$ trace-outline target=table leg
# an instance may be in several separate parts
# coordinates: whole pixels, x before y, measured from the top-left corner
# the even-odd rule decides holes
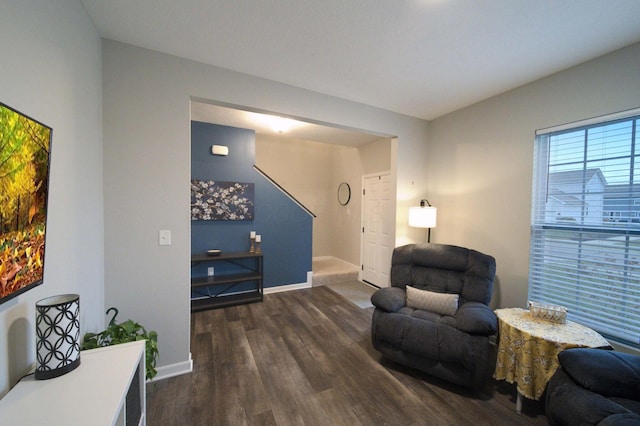
[[[521,414],[522,410],[522,401],[523,395],[518,391],[517,390],[516,408],[516,412],[519,414]]]

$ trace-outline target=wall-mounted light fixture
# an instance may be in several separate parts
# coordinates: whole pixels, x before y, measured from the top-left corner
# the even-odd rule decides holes
[[[211,151],[213,155],[223,156],[227,156],[229,152],[229,150],[227,146],[218,145],[214,145],[211,147]]]
[[[409,218],[408,223],[410,227],[424,228],[428,228],[428,235],[427,242],[430,242],[430,234],[431,228],[436,228],[437,208],[432,206],[427,199],[421,199],[419,207],[410,207],[409,212]]]

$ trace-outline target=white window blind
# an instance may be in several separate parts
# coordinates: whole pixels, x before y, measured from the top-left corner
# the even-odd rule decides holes
[[[640,342],[640,110],[629,113],[550,130],[537,132],[535,143],[534,158],[529,284],[529,300],[557,304],[567,307],[569,319],[590,327],[612,339],[638,346]]]

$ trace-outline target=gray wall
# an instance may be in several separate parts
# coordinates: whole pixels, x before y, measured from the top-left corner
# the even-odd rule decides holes
[[[189,356],[189,297],[190,247],[189,194],[190,164],[189,105],[191,97],[258,109],[377,133],[398,135],[398,157],[404,166],[398,174],[398,184],[404,197],[399,201],[397,237],[406,240],[411,237],[405,227],[407,207],[423,196],[426,185],[424,162],[426,155],[427,123],[420,120],[320,94],[111,41],[105,40],[103,44],[104,132],[105,260],[105,296],[107,306],[119,305],[123,319],[133,315],[146,326],[158,330],[160,347],[159,374],[165,375],[187,367]],[[171,229],[173,240],[172,246],[158,246],[158,229]]]
[[[78,0],[35,0],[30,2],[0,1],[0,101],[52,127],[53,133],[44,283],[0,306],[0,397],[24,374],[28,372],[35,360],[35,303],[42,298],[65,293],[80,294],[81,332],[101,330],[105,324],[103,242],[101,40]]]
[[[640,43],[532,83],[432,121],[429,126],[428,184],[430,199],[438,208],[438,226],[434,233],[434,241],[465,245],[496,256],[498,283],[493,305],[502,307],[515,306],[525,307],[527,299],[528,263],[534,131],[539,129],[633,108],[640,106]]]

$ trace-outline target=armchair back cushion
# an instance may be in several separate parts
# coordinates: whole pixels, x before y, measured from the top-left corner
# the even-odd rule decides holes
[[[442,293],[460,294],[459,306],[468,301],[478,302],[487,305],[491,299],[496,266],[494,258],[474,250],[451,245],[431,244],[411,244],[394,249],[391,270],[391,286],[403,288],[408,285],[419,289]]]

